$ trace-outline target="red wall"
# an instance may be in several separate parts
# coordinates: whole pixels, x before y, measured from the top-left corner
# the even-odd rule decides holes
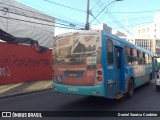
[[[44,80],[48,80],[52,79],[52,68],[51,70],[52,62],[52,51],[51,49],[43,53],[40,53],[35,50],[35,48],[28,46],[23,45],[11,44],[3,42],[0,42],[0,84],[5,84],[22,82],[33,81]]]

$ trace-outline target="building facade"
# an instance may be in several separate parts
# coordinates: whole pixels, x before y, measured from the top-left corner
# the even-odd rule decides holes
[[[140,26],[135,28],[134,30],[135,40],[135,44],[144,48],[154,53],[154,55],[156,55],[160,56],[160,43],[159,45],[160,41],[160,14],[156,14],[154,17],[154,19],[152,23]]]
[[[108,24],[103,23],[102,24],[94,25],[91,26],[91,29],[95,30],[93,29],[102,30],[103,30],[107,32],[112,33],[112,28],[108,26],[106,25]]]
[[[0,0],[0,21],[1,21],[0,25],[0,29],[4,31],[13,36],[23,38],[30,38],[34,40],[38,41],[38,42],[40,46],[44,46],[50,48],[54,47],[53,46],[53,41],[55,25],[55,18],[46,14],[43,13],[37,10],[20,3],[15,0]]]

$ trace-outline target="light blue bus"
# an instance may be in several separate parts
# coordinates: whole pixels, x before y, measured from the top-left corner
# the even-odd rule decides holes
[[[135,88],[149,82],[154,78],[154,57],[152,53],[123,39],[120,38],[109,33],[107,33],[102,30],[89,30],[87,31],[82,31],[70,33],[63,34],[55,37],[54,54],[53,60],[54,64],[54,80],[52,84],[54,91],[62,93],[83,95],[92,96],[97,96],[104,97],[112,99],[119,99],[125,96],[132,97],[134,93]]]

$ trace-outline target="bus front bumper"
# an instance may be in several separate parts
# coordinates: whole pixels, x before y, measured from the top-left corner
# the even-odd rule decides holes
[[[52,84],[53,90],[53,91],[62,93],[73,94],[83,95],[100,96],[105,97],[104,87],[103,85],[89,86],[74,86],[68,85],[58,84],[53,82]]]

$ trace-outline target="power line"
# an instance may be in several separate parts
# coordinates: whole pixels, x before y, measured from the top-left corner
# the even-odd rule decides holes
[[[119,28],[122,28],[128,33],[132,35],[134,35],[128,31],[130,30],[128,30],[115,18],[110,12],[107,8],[110,4],[114,3],[115,1],[110,2],[107,6],[104,6],[104,4],[100,1],[103,6],[105,7],[99,12],[99,14],[95,17],[99,17],[97,16],[99,15],[106,9],[108,13],[107,15],[111,16],[110,17],[114,22],[115,23],[119,26],[121,27]],[[90,22],[91,23],[94,19]],[[106,12],[105,13],[106,15]]]
[[[97,0],[93,0],[97,3],[91,8],[93,9],[91,9],[89,14],[99,23],[101,24],[101,22],[92,14],[92,10],[100,3],[100,0],[96,1]]]
[[[159,12],[160,10],[149,10],[147,11],[137,11],[123,12],[115,12],[117,11],[114,12],[114,11],[110,13],[139,13],[154,12]],[[78,9],[72,7],[66,6],[58,3],[52,2],[54,1],[44,0],[45,1],[58,5],[64,7],[75,10],[83,12],[87,12],[86,11]],[[91,10],[96,6],[99,4],[100,0],[96,3],[98,4],[95,4],[95,5]],[[91,11],[94,12],[101,12],[99,11]],[[25,10],[22,8],[21,8],[21,9]],[[29,11],[31,12],[32,12],[34,11]],[[43,15],[45,14],[40,14]],[[0,3],[2,3],[1,1]],[[28,11],[30,10],[26,10]],[[34,13],[36,13],[35,11]],[[3,4],[4,4],[4,3],[3,2]],[[11,4],[11,6],[12,6],[12,5]]]
[[[82,12],[86,12],[86,11],[75,8],[68,6],[63,5],[58,3],[56,3],[52,1],[46,0],[42,0],[56,5],[67,8],[78,11]]]
[[[0,2],[2,4],[4,3],[5,5],[9,5],[6,7],[7,6],[1,8],[7,8],[9,6],[9,9],[6,10],[8,11],[4,11],[4,9],[0,9],[0,11],[4,12],[8,12],[9,13],[18,15],[30,18],[41,20],[47,22],[55,23],[58,25],[52,25],[46,24],[39,22],[33,22],[26,19],[26,20],[21,19],[17,18],[19,17],[15,18],[4,16],[0,16],[2,18],[4,18],[8,20],[11,19],[13,20],[12,23],[9,23],[10,24],[15,24],[14,22],[18,23],[15,21],[22,21],[22,25],[23,23],[24,25],[33,27],[32,25],[25,24],[25,22],[37,24],[48,26],[56,27],[61,28],[70,29],[79,30],[83,28],[77,26],[75,27],[76,26],[72,24],[74,23],[68,22],[65,21],[66,22],[65,23],[69,23],[68,25],[63,23],[61,23],[62,21],[64,22],[64,20],[59,19],[55,18],[57,21],[55,21],[57,22],[48,20],[41,18],[40,18],[36,16],[35,17],[35,13],[37,15],[41,15],[45,18],[44,16],[49,17],[51,17],[44,14],[39,13],[25,9],[10,4],[6,4],[4,2]],[[39,28],[36,26],[34,26],[34,28],[35,28],[51,33],[49,34],[54,34],[54,32],[49,31]],[[26,13],[25,11],[32,13],[34,13],[34,16],[30,16],[32,15]],[[7,24],[8,24],[8,22],[7,21],[3,22],[5,21],[0,21]],[[22,11],[18,12],[17,10],[18,9]],[[14,10],[10,8],[12,8],[13,6]],[[61,26],[56,26],[59,25]],[[29,6],[28,8],[30,8]],[[17,9],[15,9],[16,7]],[[60,22],[58,22],[59,20]]]
[[[136,21],[147,18],[151,18],[153,16],[147,16],[143,17],[140,17],[128,19],[128,21],[132,21],[130,20],[134,21],[132,20]],[[109,23],[115,23],[112,21],[108,21],[110,22],[106,22]],[[125,20],[118,20],[121,21],[127,21]]]
[[[71,22],[57,18],[56,19],[57,21],[55,22],[58,24],[57,22],[61,22],[63,24],[68,24],[70,26],[76,26],[80,28],[84,28],[85,25],[81,25]]]
[[[117,20],[109,11],[109,10],[106,11],[110,14],[108,14],[115,23],[119,26],[121,27],[119,28],[121,28],[131,35],[134,35],[127,29],[126,28],[126,27]]]
[[[110,13],[110,11],[106,8],[106,12],[103,13],[107,14],[113,20],[114,23],[116,23],[118,26],[120,26],[120,28],[121,28],[126,31],[127,33],[131,34],[133,36],[133,34],[129,30],[126,29],[125,26],[123,26],[123,24],[121,24],[117,19],[117,18],[112,15],[112,13]],[[102,4],[104,6],[103,3]],[[108,14],[107,14],[108,13]]]
[[[64,21],[71,24],[75,24],[76,26],[83,26],[84,28],[85,24],[83,23],[74,23],[78,21],[73,20],[75,21],[73,22],[74,21],[66,21],[66,20],[55,17],[54,18],[56,19],[64,22]],[[51,14],[53,14],[53,12],[39,6],[33,5],[35,4],[27,3],[26,1],[20,0],[27,4],[29,4],[37,7],[42,9],[43,10],[45,10],[46,13]],[[45,12],[43,11],[41,11],[43,12]],[[47,11],[48,12],[46,12],[46,11]],[[66,18],[65,17],[65,19],[66,19]],[[84,25],[82,25],[82,24],[83,24]]]
[[[109,5],[117,1],[113,1],[111,2],[100,11],[96,16],[90,23],[92,23],[95,19],[96,18],[106,9]]]
[[[61,25],[68,26],[70,25],[62,24],[65,22],[63,21],[65,20],[62,20],[58,18],[53,18],[56,20],[63,22],[62,23],[58,23],[53,21],[46,20],[41,18],[37,18],[35,15],[34,17],[30,15],[27,15],[21,12],[20,13],[16,12],[11,12],[14,10],[10,10],[7,12],[14,14],[23,16],[36,19],[41,20],[47,22],[55,23]],[[21,10],[22,10],[32,13],[40,15],[44,15],[43,16],[46,14],[43,14],[32,11],[25,9],[12,5],[3,3],[4,2],[0,2],[1,3],[6,5],[11,6],[15,8],[17,8]],[[73,24],[73,23],[65,21],[66,22],[65,23],[72,24]],[[1,10],[0,11],[5,11],[3,9]],[[48,17],[50,16],[45,15]],[[37,24],[39,24],[38,22]]]
[[[154,12],[159,12],[160,10],[152,10],[148,11],[136,11],[124,12],[119,12],[113,11],[110,13],[141,13]],[[101,12],[99,11],[91,11],[94,12]]]
[[[153,23],[153,21],[149,21],[147,22],[136,24],[130,25],[126,27],[132,27],[145,24]],[[115,27],[117,28],[112,28],[114,29],[121,28],[119,27]]]
[[[77,28],[69,27],[57,26],[53,26],[55,27],[68,29],[79,30],[81,30],[81,28]]]
[[[144,24],[153,23],[153,21],[149,21],[147,22],[142,23],[131,25],[130,25],[126,27],[131,27]]]
[[[50,26],[62,28],[71,29],[80,30],[82,28],[74,28],[69,26],[63,27],[63,26],[49,25],[35,22],[33,22],[25,20],[18,19],[14,18],[10,18],[2,16],[0,16],[2,18],[13,19],[14,20],[21,21],[25,22],[38,24]],[[44,31],[46,31],[50,33],[51,33],[55,34],[53,32],[49,31],[36,27],[36,28],[40,29]],[[33,27],[33,26],[26,24],[25,25]],[[61,24],[60,23],[60,25],[61,25]],[[34,27],[35,27],[35,26],[34,25]]]
[[[97,21],[99,22],[97,23],[102,23],[92,14],[91,10],[89,14]]]
[[[58,23],[57,21],[56,24],[60,24],[60,25],[69,26],[70,27],[70,26],[62,23]],[[153,12],[153,11],[141,11],[141,12],[138,12],[138,13],[142,13],[142,12]],[[126,13],[126,12],[112,12],[112,13]],[[95,6],[94,7],[101,1],[99,0]],[[56,19],[64,22],[64,21],[56,18]],[[52,2],[52,3],[54,3],[54,4],[58,4],[58,3]],[[93,15],[92,13],[90,15],[92,15],[100,23]],[[131,12],[131,13],[137,13],[137,12]],[[48,0],[44,0],[44,1],[48,1]],[[124,21],[124,20],[121,20],[121,21]],[[67,22],[67,23],[70,23],[70,22]],[[59,4],[60,6],[61,4]],[[64,5],[62,5],[64,7]],[[68,6],[66,6],[67,8]],[[109,23],[108,21],[107,23]],[[79,10],[79,9],[76,9]],[[66,27],[63,27],[66,28]],[[71,9],[73,9],[71,8]],[[50,2],[51,2],[51,1]],[[69,7],[70,8],[70,7]],[[73,8],[74,9],[74,8]],[[80,11],[81,11],[81,10]],[[30,12],[31,12],[31,11]],[[84,11],[83,12],[84,12]],[[95,11],[94,12],[95,12]],[[128,12],[127,12],[128,13]],[[66,21],[65,21],[66,22]],[[61,27],[62,28],[62,27]]]
[[[121,28],[126,31],[126,32],[133,36],[133,34],[128,29],[126,29],[126,27],[123,24],[120,23],[115,16],[114,17],[112,13],[110,13],[110,11],[105,7],[99,14],[100,14],[101,12],[104,11],[105,8],[107,10],[107,13],[105,12],[105,14],[109,15],[110,18],[119,26],[120,26],[120,28]],[[101,2],[104,7],[104,4]],[[112,1],[110,4],[113,3]],[[107,5],[107,6],[109,6]],[[108,13],[108,14],[107,14]]]
[[[58,23],[53,21],[50,21],[39,18],[34,17],[22,14],[12,12],[8,12],[10,13],[18,15],[23,16],[30,18],[32,18],[40,20],[47,22],[50,22],[54,24],[55,23],[60,25],[69,26],[67,25],[62,23]],[[44,24],[35,22],[31,22],[34,23],[43,25],[52,26],[54,25],[52,25]],[[4,11],[5,10],[0,10],[0,11]],[[27,22],[29,21],[24,21]],[[12,17],[11,19],[13,19]],[[4,18],[5,18],[5,17],[4,16]],[[18,20],[18,19],[17,18],[17,20]],[[19,20],[20,20],[20,19],[19,18]],[[58,19],[57,18],[57,20],[58,20]]]
[[[40,20],[47,22],[53,23],[53,24],[56,22],[47,20],[41,18],[33,17],[34,16],[27,15],[23,13],[22,12],[22,11],[19,13],[18,12],[15,8],[16,12],[11,12],[14,11],[10,8],[10,9],[7,10],[9,11],[5,11],[6,12],[18,15],[26,17],[35,19]],[[8,7],[12,7],[17,8],[17,9],[26,11],[32,13],[40,15],[43,15],[44,17],[44,14],[43,14],[36,12],[21,8],[13,5],[4,3],[5,2],[0,2],[2,4],[10,6]],[[38,24],[48,26],[52,26],[54,25],[43,24],[45,23],[33,22],[25,20],[24,20],[13,18],[8,17],[0,16],[2,18],[6,18],[7,20],[10,19],[21,21],[26,22]],[[4,12],[4,10],[2,8],[0,11]],[[43,29],[42,29],[40,30],[47,31]],[[50,16],[45,15],[46,16],[48,17]],[[35,27],[39,29],[41,28]],[[25,25],[29,26],[26,24],[25,24]],[[48,30],[47,32],[49,32]],[[8,25],[8,22],[7,23]]]
[[[100,0],[97,1],[99,2],[97,2],[94,0],[96,3],[91,9],[90,11],[92,11],[100,2]]]
[[[33,22],[31,21],[25,20],[14,18],[8,17],[0,16],[2,18],[10,19],[17,20],[25,22],[33,23],[43,25],[50,26],[54,26],[52,25],[46,24],[37,22]],[[8,12],[10,13],[22,16],[26,16],[25,17],[37,19],[37,18],[25,15],[12,12]],[[51,21],[43,20],[44,19],[39,19],[37,20],[42,20],[48,22],[55,23],[60,25],[69,26],[65,24],[64,24]],[[4,11],[2,10],[0,10],[0,11]]]
[[[61,28],[66,28],[67,26],[70,30],[70,28],[75,29],[83,29],[81,27],[77,26],[76,26],[73,24],[65,24],[56,22],[56,24],[61,25],[62,25]],[[64,26],[66,27],[63,27]]]

